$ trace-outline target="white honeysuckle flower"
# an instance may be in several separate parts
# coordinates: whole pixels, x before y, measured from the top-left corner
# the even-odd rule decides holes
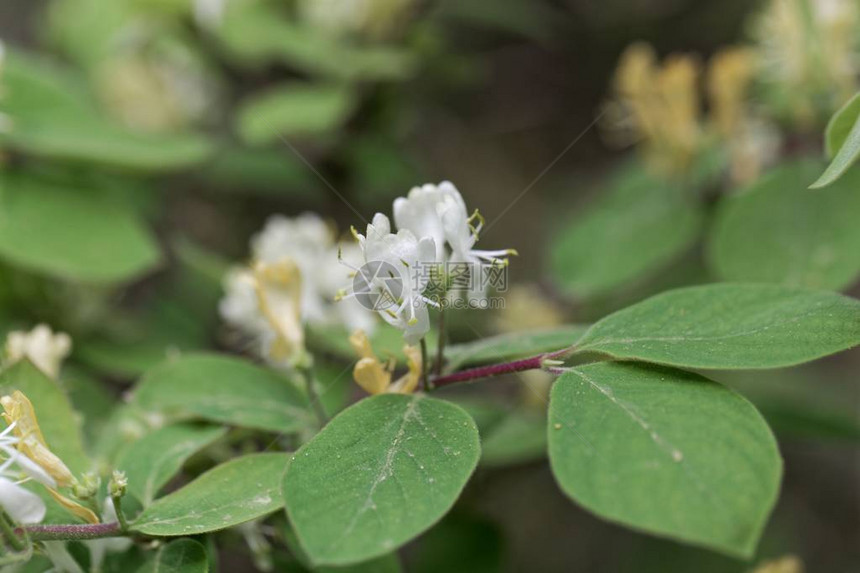
[[[277,215],[270,217],[261,231],[251,239],[252,262],[250,266],[231,269],[224,280],[225,295],[219,303],[219,312],[225,321],[253,339],[258,346],[258,352],[274,365],[285,365],[304,353],[277,352],[279,359],[271,353],[278,350],[303,348],[302,325],[325,326],[343,325],[349,331],[360,328],[372,333],[377,323],[375,314],[354,300],[335,305],[334,298],[349,275],[339,260],[339,253],[345,253],[348,260],[357,261],[361,260],[361,250],[354,244],[336,244],[334,229],[316,214],[306,213],[294,218]],[[293,265],[289,296],[279,296],[274,282],[261,280],[260,269],[272,269],[286,264]],[[294,317],[292,305],[297,305],[298,318]],[[280,303],[289,303],[289,313]],[[287,282],[280,281],[281,287],[287,288]],[[293,341],[286,345],[282,344],[285,340]]]
[[[270,216],[261,232],[254,236],[251,241],[252,260],[270,264],[277,263],[285,258],[289,258],[295,261],[302,276],[302,320],[307,323],[320,323],[326,321],[330,297],[323,292],[322,281],[327,268],[338,267],[332,227],[316,214],[306,213],[292,219],[280,215]]]
[[[25,524],[32,524],[41,522],[44,518],[46,513],[46,507],[44,501],[37,495],[5,477],[0,477],[0,506],[15,522]]]
[[[256,283],[251,269],[235,267],[229,270],[224,280],[223,285],[226,294],[219,303],[219,312],[225,321],[248,334],[254,334],[267,331],[268,326],[260,311],[259,302],[256,291]]]
[[[57,378],[63,360],[69,355],[72,345],[70,335],[60,332],[54,333],[48,325],[40,324],[29,332],[17,331],[10,332],[7,337],[5,345],[5,359],[7,364],[12,364],[26,358],[51,378]]]
[[[413,188],[406,198],[395,199],[393,207],[395,223],[399,229],[407,229],[418,237],[432,237],[436,245],[436,262],[466,263],[470,265],[470,272],[479,274],[485,265],[507,265],[507,257],[517,253],[511,249],[489,251],[474,249],[484,222],[477,211],[470,216],[462,196],[453,184],[446,180],[437,185],[429,184]],[[479,296],[483,294],[484,288],[478,288],[471,294]]]
[[[436,260],[442,263],[445,259],[445,251],[446,235],[438,208],[449,198],[455,201],[463,202],[462,198],[456,188],[450,182],[444,181],[438,185],[428,184],[412,188],[406,197],[398,197],[393,204],[393,218],[398,229],[408,229],[418,237],[433,237],[436,247]]]
[[[322,279],[322,289],[328,301],[334,301],[342,287],[346,276],[344,266],[356,269],[362,259],[362,252],[360,246],[354,241],[338,243],[334,253],[327,256],[326,263],[321,273]],[[356,299],[352,298],[338,302],[333,305],[336,321],[345,326],[348,331],[352,332],[359,329],[372,334],[379,322],[374,313],[361,304]],[[328,257],[333,256],[340,259],[337,265],[328,264]]]
[[[388,303],[378,304],[376,309],[385,321],[403,332],[406,343],[414,346],[430,330],[427,303],[435,304],[423,295],[430,278],[426,273],[414,272],[420,267],[435,264],[436,248],[433,237],[418,238],[410,231],[404,228],[396,234],[391,233],[391,225],[387,216],[377,213],[367,228],[365,235],[356,234],[363,256],[363,267],[354,271],[361,273],[370,294]],[[355,297],[357,293],[347,288],[339,298],[346,299]]]
[[[50,475],[16,448],[19,440],[13,433],[16,423],[12,423],[0,433],[0,449],[5,457],[4,461],[0,465],[0,505],[17,523],[38,523],[44,519],[46,508],[44,501],[37,495],[18,484],[32,478],[50,487],[56,487],[56,483]]]
[[[222,23],[226,9],[228,0],[193,0],[193,16],[198,25],[204,28],[213,29],[217,29]]]

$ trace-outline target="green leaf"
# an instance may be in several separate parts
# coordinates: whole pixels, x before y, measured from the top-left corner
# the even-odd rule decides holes
[[[132,530],[150,535],[161,536],[195,535],[227,528],[267,515],[283,507],[280,488],[284,470],[289,459],[285,453],[262,453],[243,456],[220,465],[206,472],[184,487],[154,502],[131,525]]]
[[[751,557],[778,494],[782,464],[774,437],[757,410],[739,395],[696,374],[657,367],[614,363],[599,363],[571,369],[556,381],[550,397],[549,453],[552,471],[563,491],[575,501],[601,517],[651,533],[710,548],[743,558]]]
[[[450,403],[417,395],[410,396],[387,394],[365,399],[344,411],[295,454],[285,479],[283,490],[289,516],[301,544],[312,562],[317,565],[343,565],[364,561],[391,551],[417,536],[442,517],[453,505],[478,462],[480,451],[478,433],[473,420],[460,408]]]
[[[807,160],[784,165],[769,172],[745,191],[721,201],[709,241],[709,257],[711,265],[720,277],[729,280],[777,282],[799,286],[839,290],[853,283],[860,273],[860,227],[857,223],[857,215],[860,211],[860,172],[853,172],[831,186],[826,193],[810,193],[805,182],[821,169],[820,162]]]
[[[348,117],[354,106],[352,94],[347,88],[335,85],[318,85],[295,83],[278,86],[261,94],[256,95],[242,104],[238,113],[238,132],[247,143],[254,145],[273,143],[284,137],[315,135],[330,132],[341,125]]]
[[[177,424],[164,427],[142,437],[125,450],[116,463],[116,468],[126,472],[128,479],[128,488],[145,506],[150,504],[159,492],[181,468],[184,462],[195,453],[214,442],[226,433],[226,428],[220,427],[189,424]]]
[[[677,289],[658,295],[608,316],[594,325],[579,342],[577,351],[603,353],[619,359],[631,359],[692,368],[734,369],[778,368],[807,362],[860,344],[860,301],[834,293],[773,285],[727,283]]]
[[[281,61],[309,73],[338,80],[354,81],[363,80],[397,80],[409,77],[417,67],[415,56],[403,50],[386,46],[363,46],[350,42],[341,42],[317,31],[311,27],[303,27],[284,18],[278,9],[270,4],[259,2],[243,2],[229,4],[226,15],[216,32],[218,39],[234,57],[250,65],[257,67],[266,62]]]
[[[191,539],[179,539],[166,544],[159,548],[153,558],[138,569],[136,573],[207,573],[209,569],[208,560],[204,546],[200,543]]]
[[[3,213],[0,223],[0,257],[18,266],[64,279],[98,283],[107,283],[132,279],[151,269],[161,261],[156,243],[140,220],[123,205],[111,202],[110,198],[98,190],[62,186],[28,177],[7,175],[0,178],[0,203]]]
[[[559,286],[572,296],[585,298],[603,294],[643,278],[665,266],[691,246],[697,238],[702,225],[701,213],[687,190],[653,177],[640,167],[627,169],[610,184],[609,191],[596,204],[573,220],[552,243],[551,261],[553,274]]]
[[[147,372],[136,387],[133,398],[134,404],[143,409],[162,411],[170,416],[199,418],[238,426],[278,432],[295,432],[315,424],[315,419],[307,408],[307,399],[289,380],[274,372],[240,359],[217,355],[193,354],[165,362]]]
[[[15,123],[11,133],[0,136],[0,144],[4,143],[19,152],[49,159],[87,163],[94,163],[120,169],[153,173],[163,173],[184,169],[205,161],[214,150],[213,145],[203,136],[188,134],[148,134],[132,132],[103,120],[82,118],[63,118],[57,121],[41,120]]]
[[[825,143],[827,154],[831,161],[825,172],[809,187],[814,189],[830,185],[844,174],[857,160],[860,155],[860,93],[858,93],[839,110],[834,115],[828,124],[825,135]]]
[[[480,339],[469,343],[451,345],[446,348],[447,370],[452,371],[466,365],[492,362],[557,350],[572,346],[588,329],[588,325],[566,325],[560,327],[504,334],[492,337]]]

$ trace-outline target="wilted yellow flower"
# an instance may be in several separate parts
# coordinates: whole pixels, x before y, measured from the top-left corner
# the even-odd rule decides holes
[[[65,497],[57,491],[55,487],[67,487],[75,484],[76,480],[69,469],[60,458],[49,449],[42,433],[32,404],[25,394],[17,390],[10,395],[3,396],[0,401],[4,411],[3,417],[18,439],[16,447],[26,459],[32,462],[47,475],[47,479],[40,480],[54,498],[66,509],[81,518],[92,523],[98,523],[98,518],[92,511]]]
[[[364,390],[371,394],[392,393],[408,394],[414,392],[417,387],[422,375],[422,358],[420,350],[415,346],[404,346],[403,351],[407,360],[408,372],[392,383],[392,375],[395,365],[393,358],[385,364],[379,360],[373,350],[366,333],[362,330],[356,330],[349,338],[350,343],[359,358],[353,370],[354,379]]]
[[[260,311],[274,333],[274,339],[268,342],[267,352],[269,359],[276,363],[285,363],[295,366],[303,365],[309,359],[304,342],[304,331],[301,320],[302,278],[298,267],[292,259],[286,258],[277,263],[271,264],[260,262],[254,263],[252,268],[254,287]]]

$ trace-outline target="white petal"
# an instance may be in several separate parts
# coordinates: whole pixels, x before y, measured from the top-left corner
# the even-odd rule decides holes
[[[16,522],[28,524],[41,522],[44,518],[46,513],[46,507],[44,501],[37,495],[7,479],[0,477],[0,505]]]

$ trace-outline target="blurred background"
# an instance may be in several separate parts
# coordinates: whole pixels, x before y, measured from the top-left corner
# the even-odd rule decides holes
[[[724,280],[770,281],[860,294],[860,177],[850,175],[826,196],[804,194],[825,165],[823,134],[828,118],[856,92],[860,69],[860,4],[852,0],[194,0],[6,0],[0,4],[0,37],[6,48],[0,75],[0,225],[0,324],[4,331],[44,321],[71,334],[75,342],[67,384],[75,404],[91,417],[86,433],[96,437],[111,405],[142,371],[171,352],[204,348],[245,351],[217,315],[226,268],[249,257],[248,242],[272,214],[319,213],[345,237],[415,185],[450,179],[486,219],[482,248],[516,248],[504,310],[465,313],[450,326],[454,342],[527,328],[590,322],[616,309],[671,287]],[[750,572],[754,565],[636,533],[599,520],[562,497],[542,456],[543,425],[507,428],[489,411],[485,442],[513,444],[479,470],[453,514],[404,552],[407,571],[648,572]],[[796,554],[811,573],[860,571],[860,354],[857,350],[801,368],[775,372],[719,374],[719,381],[735,386],[760,407],[777,433],[787,466],[782,495],[755,562]],[[479,388],[541,415],[546,381],[514,378]],[[246,548],[223,551],[222,570],[251,570]]]

